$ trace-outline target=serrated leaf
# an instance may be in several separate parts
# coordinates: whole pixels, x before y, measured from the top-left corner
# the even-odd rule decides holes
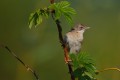
[[[29,27],[31,30],[33,23],[34,25],[34,17],[33,17],[35,13],[31,13],[29,19]]]
[[[87,76],[82,76],[78,77],[78,80],[92,80],[89,76],[85,75]]]
[[[29,23],[29,28],[31,29],[33,24],[33,20],[32,19]]]
[[[70,58],[71,58],[73,64],[72,64],[74,68],[75,69],[76,69],[80,66],[79,65],[77,58],[77,55],[73,54],[70,54]]]
[[[35,28],[38,24],[42,23],[42,16],[40,14],[36,19],[36,23],[35,26],[36,24]]]
[[[48,13],[44,13],[44,15],[47,19],[49,16],[49,14]]]
[[[76,55],[74,54],[70,56],[72,60],[73,64],[73,68],[75,69],[74,73],[78,78],[78,80],[80,79],[80,80],[84,79],[82,80],[93,80],[93,78],[96,74],[95,75],[96,69],[94,65],[94,62],[93,61],[88,54],[82,52]],[[83,74],[79,75],[81,71],[81,69]],[[77,66],[76,67],[76,65],[77,65]],[[79,69],[80,69],[80,70],[79,71]],[[80,72],[77,72],[78,71]]]
[[[62,2],[58,3],[58,7],[65,8],[71,5],[70,4],[68,1],[60,1]]]
[[[93,65],[86,65],[85,67],[87,71],[93,75],[93,76],[97,75],[95,73],[96,69],[93,68]]]
[[[84,72],[85,75],[89,76],[89,78],[93,79],[95,77],[91,76],[93,75],[88,72]]]
[[[61,17],[62,13],[58,10],[56,10],[55,13],[55,20],[59,19]]]
[[[74,70],[73,75],[77,78],[81,76],[82,76],[82,75],[84,72],[85,68],[83,67],[81,68],[76,68],[78,69]]]
[[[72,54],[71,52],[70,57],[73,61],[76,60],[77,55],[76,54]]]
[[[47,19],[49,17],[49,13],[48,8],[43,8],[45,9],[41,9],[39,14],[42,16],[46,17]]]
[[[45,9],[39,9],[35,11],[35,12],[30,14],[29,21],[29,28],[31,29],[34,24],[35,28],[36,26],[42,23],[42,16],[46,17],[47,19],[49,15],[48,9],[47,11],[47,8],[43,8]]]
[[[87,79],[83,76],[81,76],[77,78],[79,79],[77,80],[85,80]]]
[[[61,16],[64,16],[65,18],[68,22],[68,23],[72,24],[73,21],[71,15],[76,14],[76,11],[72,8],[70,7],[70,3],[67,1],[60,1],[62,2],[51,4],[49,7],[50,9],[55,10],[55,20],[60,19]]]
[[[35,26],[35,27],[42,22],[42,18],[38,11],[36,12],[32,15],[32,17],[30,23],[30,27],[31,29],[34,24]],[[32,21],[32,22],[31,23],[31,21]]]
[[[94,62],[90,57],[88,54],[84,53],[79,53],[78,56],[79,62],[85,65],[86,64],[94,64]]]
[[[76,14],[76,12],[73,8],[69,7],[65,8],[62,9],[64,13],[68,13],[72,15],[72,14]]]
[[[84,76],[85,80],[93,80],[93,78],[92,78],[87,75]]]
[[[64,12],[64,16],[68,23],[71,24],[73,23],[73,21],[70,15],[69,15],[65,13]]]

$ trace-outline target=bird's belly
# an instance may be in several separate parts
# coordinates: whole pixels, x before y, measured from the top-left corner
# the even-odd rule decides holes
[[[72,41],[74,42],[69,42],[69,45],[70,53],[76,53],[80,52],[81,44],[81,43],[77,41]]]
[[[81,48],[81,43],[83,39],[83,37],[84,36],[80,35],[76,34],[78,35],[69,35],[67,40],[70,52],[71,53],[79,53]]]

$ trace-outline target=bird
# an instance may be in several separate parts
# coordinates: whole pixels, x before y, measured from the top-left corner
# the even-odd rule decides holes
[[[86,30],[90,28],[91,27],[88,27],[82,24],[77,24],[77,25],[70,30],[70,31],[65,34],[64,38],[64,42],[66,46],[69,53],[72,54],[78,54],[80,52],[82,44],[84,38],[83,35]]]

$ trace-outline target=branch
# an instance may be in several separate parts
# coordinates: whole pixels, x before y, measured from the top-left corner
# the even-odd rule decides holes
[[[66,59],[68,58],[68,53],[69,53],[63,39],[62,32],[62,28],[60,24],[60,21],[57,19],[56,21],[54,15],[55,15],[55,11],[53,10],[51,13],[51,15],[57,26],[59,35],[59,40],[64,50],[64,54]],[[75,76],[74,78],[72,67],[70,63],[66,64],[68,65],[69,72],[71,76],[71,80],[75,80]],[[50,3],[53,4],[54,2],[54,0],[50,0]]]
[[[64,43],[63,37],[62,34],[62,28],[60,24],[59,20],[56,20],[56,24],[58,28],[59,35],[59,39],[62,46],[64,50],[64,54],[66,59],[68,58],[68,51]],[[72,67],[70,63],[67,63],[70,75],[71,75],[71,80],[75,80],[73,73]]]
[[[38,76],[35,71],[26,64],[13,52],[8,48],[8,46],[0,44],[0,47],[4,48],[13,56],[27,69],[27,71],[29,71],[35,76],[36,80],[40,80]]]
[[[98,71],[98,73],[110,70],[116,70],[120,72],[120,69],[118,68],[108,68]]]

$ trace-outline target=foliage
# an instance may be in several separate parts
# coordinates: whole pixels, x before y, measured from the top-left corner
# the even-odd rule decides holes
[[[43,17],[43,16],[47,18],[48,18],[50,13],[53,11],[54,11],[55,16],[55,20],[57,20],[61,18],[61,16],[64,16],[67,21],[71,24],[73,22],[71,16],[71,15],[76,14],[76,12],[71,6],[70,8],[70,3],[67,1],[63,1],[56,3],[52,4],[46,8],[36,10],[35,12],[31,13],[30,17],[29,18],[29,28],[32,28],[33,25],[35,25],[35,27],[41,23],[42,23]]]
[[[48,10],[46,9],[48,8],[43,8],[45,9],[39,9],[33,13],[32,12],[29,18],[29,28],[32,28],[33,25],[35,25],[35,28],[38,24],[42,23],[42,18],[43,16],[47,18],[48,18],[49,14]]]
[[[33,25],[35,25],[35,27],[41,23],[42,23],[43,17],[48,18],[50,15],[50,13],[55,15],[51,15],[54,19],[55,21],[59,19],[63,16],[65,17],[65,19],[69,22],[67,23],[71,23],[73,22],[71,16],[74,14],[76,14],[76,12],[71,6],[70,8],[70,3],[67,1],[62,1],[60,2],[51,4],[51,5],[46,8],[40,9],[39,9],[36,11],[32,13],[31,14],[29,18],[29,28],[32,28]],[[74,77],[78,79],[79,80],[95,80],[95,75],[96,69],[94,65],[94,61],[90,58],[88,54],[84,53],[78,53],[80,54],[75,55],[77,54],[70,54],[70,58],[72,59],[71,65],[72,63],[72,68],[74,69],[73,73]]]
[[[74,72],[73,73],[76,78],[78,78],[78,80],[95,80],[95,75],[97,74],[95,74],[97,70],[96,69],[94,65],[94,62],[87,53],[84,53],[82,52],[76,55],[77,54],[70,54],[71,60],[72,58],[72,63],[74,70]]]
[[[66,1],[60,1],[62,2],[51,4],[49,7],[50,9],[55,10],[55,20],[60,19],[61,16],[64,16],[67,21],[71,23],[72,21],[71,15],[74,14],[76,14],[76,12],[72,7],[68,7],[70,6],[70,3]]]

